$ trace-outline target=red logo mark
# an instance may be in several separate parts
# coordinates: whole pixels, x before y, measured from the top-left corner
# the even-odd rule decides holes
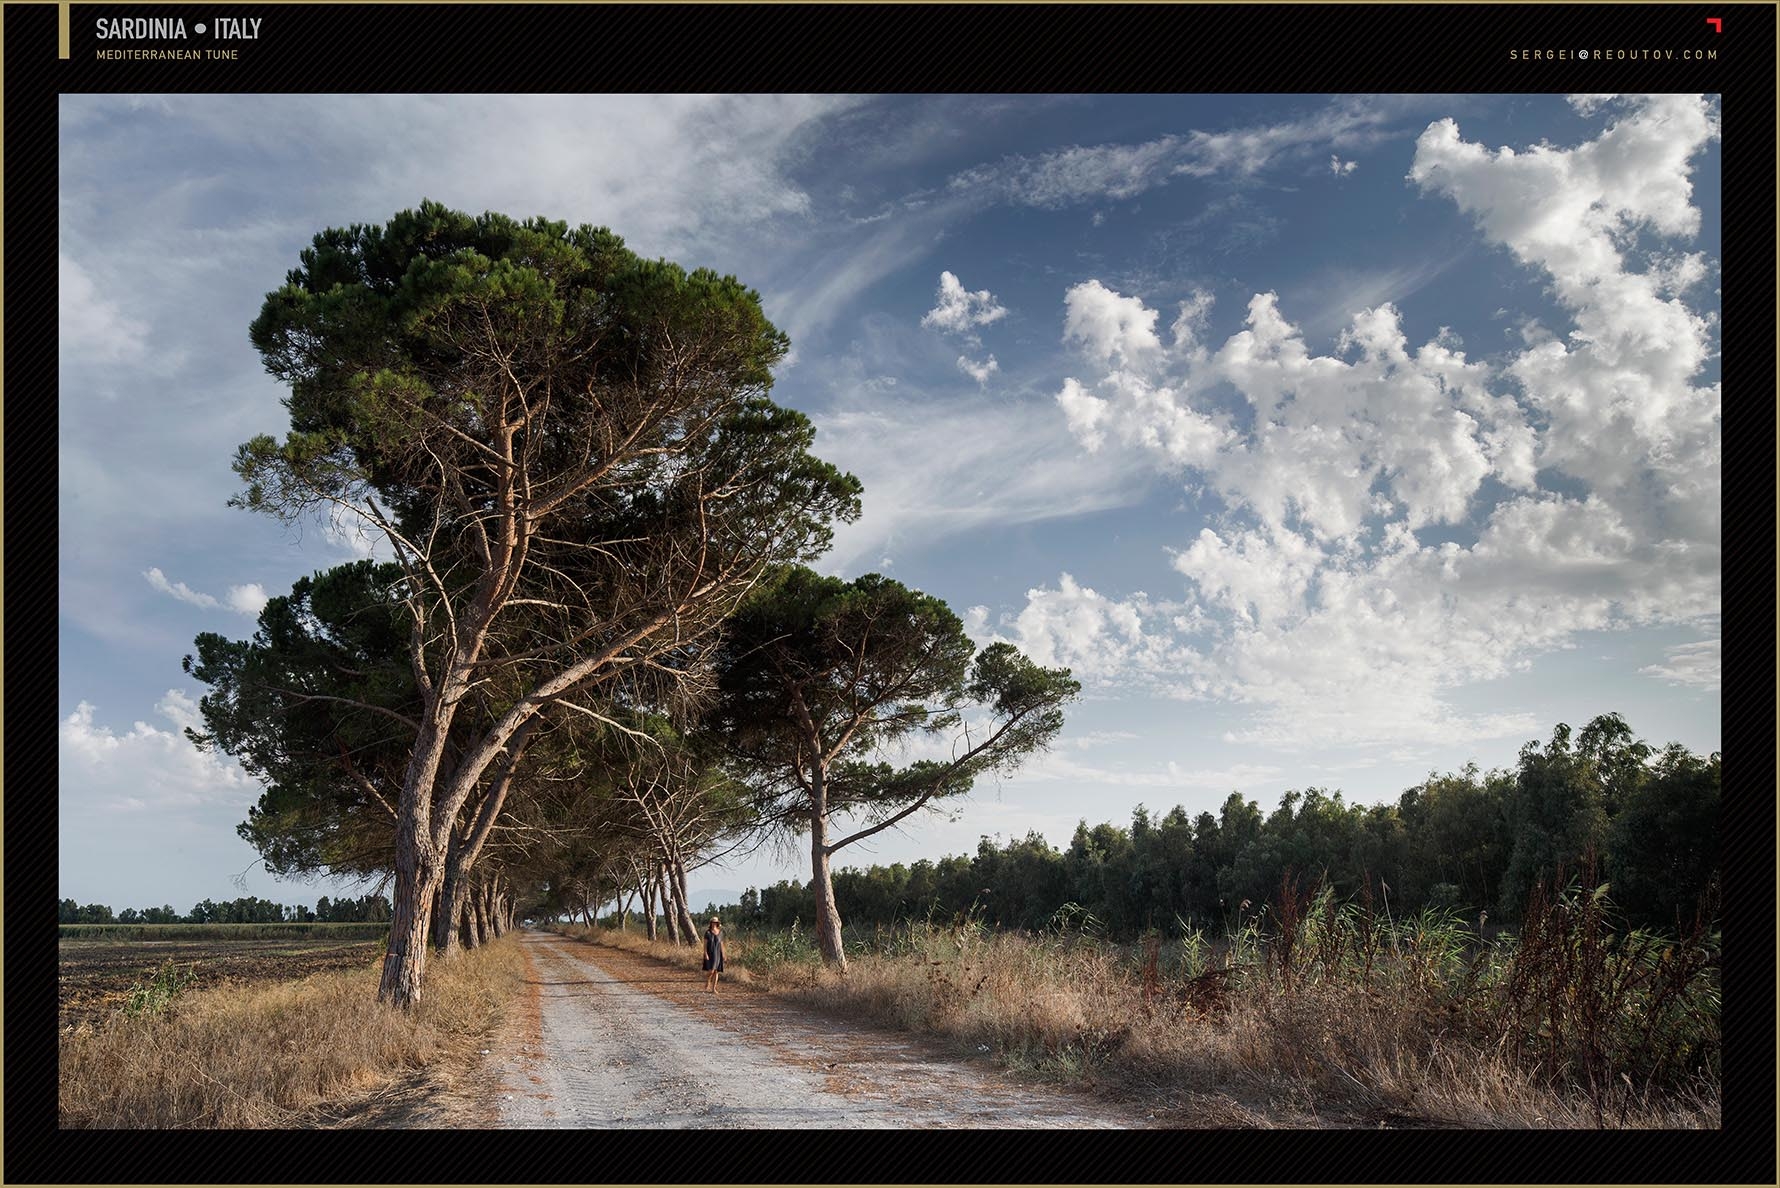
[[[1722,18],[1706,18],[1706,22],[1714,26],[1715,33],[1722,34]]]

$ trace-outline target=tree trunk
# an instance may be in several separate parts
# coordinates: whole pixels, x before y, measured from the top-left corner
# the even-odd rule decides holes
[[[662,891],[663,914],[673,941],[676,945],[682,945],[687,943],[683,930],[680,913],[674,897],[674,888],[665,862],[663,862],[660,875]]]
[[[670,889],[663,865],[657,864],[652,875],[658,888],[661,916],[670,942],[677,945],[683,943],[678,918],[673,909]]]
[[[816,903],[816,933],[819,947],[824,963],[845,973],[847,966],[842,937],[842,922],[835,902],[831,876],[831,855],[827,847],[827,825],[826,812],[818,811],[812,815],[812,882]]]
[[[685,870],[683,864],[676,855],[672,863],[672,876],[674,880],[682,927],[688,939],[688,944],[697,946],[699,931],[698,926],[689,909]]]
[[[438,891],[441,872],[421,846],[400,844],[403,830],[399,830],[389,938],[378,993],[378,998],[408,1009],[419,1003],[424,975],[431,905]]]
[[[473,895],[466,886],[462,899],[462,905],[453,931],[459,937],[462,947],[467,950],[474,950],[479,943],[475,933],[473,905]]]
[[[488,917],[488,903],[489,889],[486,884],[477,888],[471,900],[474,939],[477,946],[486,945],[491,939]]]
[[[647,936],[652,943],[658,940],[658,923],[656,915],[656,902],[652,874],[642,879],[640,888],[641,906],[644,917]]]
[[[455,827],[451,832],[443,873],[438,906],[434,916],[433,941],[443,956],[450,957],[460,946],[460,932],[470,889],[464,847]]]

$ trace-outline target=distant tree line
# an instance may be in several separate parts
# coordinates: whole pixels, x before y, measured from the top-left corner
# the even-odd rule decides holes
[[[1081,823],[1061,851],[1036,832],[1002,844],[985,837],[974,854],[834,872],[835,897],[849,924],[868,926],[975,911],[1003,927],[1040,928],[1064,918],[1128,938],[1153,927],[1169,933],[1252,914],[1277,897],[1283,879],[1294,876],[1307,886],[1326,879],[1341,897],[1371,897],[1375,907],[1397,913],[1442,907],[1512,926],[1534,885],[1561,872],[1580,877],[1590,854],[1613,903],[1632,925],[1671,930],[1688,923],[1719,869],[1720,754],[1701,757],[1676,744],[1659,751],[1635,739],[1623,719],[1613,713],[1594,719],[1579,734],[1560,724],[1548,744],[1527,743],[1515,768],[1431,776],[1390,803],[1362,806],[1321,788],[1287,791],[1270,814],[1235,792],[1216,811],[1191,816],[1179,806],[1159,817],[1138,806],[1129,826]],[[765,927],[809,926],[815,903],[807,885],[786,881],[745,892],[725,917]]]
[[[182,915],[170,905],[140,909],[128,908],[114,914],[111,907],[101,904],[81,905],[71,898],[61,900],[59,906],[59,924],[170,924],[177,923],[386,922],[390,919],[390,904],[385,896],[378,894],[359,897],[319,898],[313,910],[305,905],[286,905],[251,896],[218,903],[207,898]]]

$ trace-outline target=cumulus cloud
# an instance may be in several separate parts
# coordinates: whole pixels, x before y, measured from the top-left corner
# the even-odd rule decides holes
[[[1178,696],[1192,696],[1191,682],[1199,659],[1179,643],[1174,634],[1186,623],[1172,620],[1177,608],[1156,602],[1140,592],[1122,600],[1108,597],[1062,573],[1056,587],[1028,589],[1024,608],[991,626],[986,608],[974,608],[966,626],[981,643],[1006,638],[1036,662],[1048,666],[1067,666],[1089,691],[1111,692],[1124,682],[1137,680]]]
[[[1708,691],[1717,691],[1721,684],[1721,639],[1711,639],[1667,649],[1664,662],[1640,668],[1640,673],[1677,685]]]
[[[183,582],[173,582],[157,567],[150,567],[142,575],[151,587],[176,599],[207,610],[223,607],[251,617],[257,616],[268,600],[268,596],[260,584],[252,583],[230,587],[221,601],[212,595],[191,588]]]
[[[1358,168],[1356,160],[1342,161],[1338,155],[1332,154],[1330,158],[1330,171],[1338,177],[1351,175]]]
[[[199,722],[196,703],[178,690],[168,690],[155,709],[171,730],[138,720],[124,733],[96,721],[97,707],[83,700],[58,726],[59,777],[63,810],[113,812],[158,812],[244,804],[253,798],[258,787],[234,761],[199,751],[181,732]]]
[[[1246,706],[1250,721],[1227,738],[1284,745],[1446,743],[1526,734],[1538,726],[1526,714],[1463,714],[1452,705],[1455,690],[1522,669],[1584,630],[1700,620],[1719,611],[1719,387],[1694,383],[1711,349],[1713,321],[1685,304],[1710,267],[1702,255],[1674,242],[1698,231],[1687,162],[1718,130],[1712,107],[1698,97],[1592,97],[1577,108],[1617,116],[1596,139],[1571,149],[1486,150],[1464,140],[1452,120],[1434,122],[1419,139],[1410,177],[1425,194],[1453,200],[1491,240],[1546,276],[1573,329],[1531,339],[1502,363],[1470,359],[1450,330],[1411,346],[1398,307],[1386,301],[1354,312],[1332,353],[1316,353],[1271,292],[1252,297],[1243,328],[1209,350],[1200,295],[1184,305],[1167,348],[1154,333],[1158,312],[1091,279],[1065,292],[1064,335],[1100,373],[1066,378],[1056,398],[1066,426],[1090,455],[1118,443],[1223,502],[1224,514],[1173,555],[1187,597],[1163,610],[1144,597],[1103,596],[1063,573],[1055,587],[1029,590],[1025,609],[1003,616],[995,628],[1048,663],[1076,663],[1100,682]],[[1717,683],[1717,642],[1678,647],[1645,674],[1702,688]],[[1201,406],[1201,392],[1227,383],[1247,402],[1253,420],[1242,426]],[[1571,477],[1560,495],[1539,481],[1548,468]],[[1670,240],[1631,256],[1640,235]]]
[[[1190,352],[1197,344],[1199,336],[1205,329],[1214,300],[1213,294],[1196,288],[1188,299],[1179,303],[1179,312],[1171,328],[1175,351]]]
[[[1621,116],[1594,140],[1568,150],[1543,144],[1518,152],[1467,142],[1453,119],[1434,122],[1419,137],[1410,177],[1424,192],[1446,196],[1474,218],[1486,237],[1507,247],[1520,262],[1543,271],[1576,324],[1568,336],[1531,343],[1509,370],[1550,426],[1540,439],[1539,464],[1560,469],[1600,490],[1622,490],[1655,479],[1672,488],[1661,513],[1678,517],[1675,527],[1717,533],[1720,388],[1692,382],[1713,347],[1710,321],[1687,306],[1680,295],[1705,275],[1703,258],[1670,251],[1629,259],[1639,232],[1672,238],[1693,236],[1700,227],[1700,212],[1692,204],[1691,158],[1720,133],[1712,103],[1699,96],[1591,96],[1574,101],[1585,115],[1611,107]]]
[[[985,385],[990,377],[999,370],[999,364],[992,353],[985,361],[979,363],[966,356],[960,356],[957,361],[959,369],[976,380],[979,385]]]
[[[270,598],[258,583],[250,583],[245,585],[231,587],[226,594],[227,606],[238,613],[256,618]]]
[[[1065,295],[1064,341],[1078,346],[1089,358],[1103,363],[1129,367],[1142,367],[1154,363],[1162,356],[1162,345],[1156,333],[1157,312],[1145,308],[1140,300],[1123,296],[1105,287],[1096,279],[1072,287]]]
[[[921,322],[923,326],[943,331],[974,337],[975,328],[995,322],[1005,316],[1007,312],[988,290],[968,291],[956,275],[949,271],[942,271],[938,288],[936,306],[924,315]]]

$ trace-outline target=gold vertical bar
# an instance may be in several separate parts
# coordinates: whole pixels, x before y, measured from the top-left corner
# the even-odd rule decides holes
[[[71,25],[70,4],[69,0],[61,0],[58,6],[59,12],[58,19],[59,59],[69,59],[71,54]]]

